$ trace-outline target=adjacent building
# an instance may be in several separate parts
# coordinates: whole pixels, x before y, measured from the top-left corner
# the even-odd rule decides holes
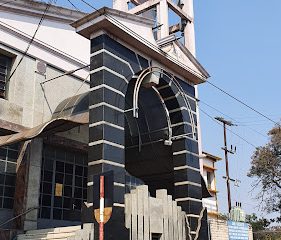
[[[203,171],[203,175],[204,179],[207,184],[208,191],[211,193],[212,197],[204,199],[203,200],[203,205],[207,208],[208,216],[209,219],[218,219],[218,213],[219,215],[218,208],[218,198],[217,196],[218,192],[216,182],[216,163],[221,160],[221,158],[213,155],[206,152],[202,152],[201,158]]]

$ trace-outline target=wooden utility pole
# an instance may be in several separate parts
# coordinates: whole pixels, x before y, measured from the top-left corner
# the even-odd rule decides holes
[[[226,126],[234,126],[234,124],[230,121],[228,121],[221,117],[216,117],[215,119],[223,123],[224,133],[224,146],[222,149],[224,150],[225,154],[226,172],[226,178],[225,176],[227,186],[228,204],[228,210],[230,214],[231,206],[231,194],[230,185],[230,181],[232,181],[234,180],[229,177],[229,168],[228,157],[228,153],[234,154],[236,152],[232,150],[232,147],[231,150],[228,150],[227,147],[227,141],[226,130]]]

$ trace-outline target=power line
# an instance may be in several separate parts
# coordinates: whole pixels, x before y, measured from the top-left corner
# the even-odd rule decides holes
[[[75,69],[73,70],[68,71],[62,74],[52,78],[44,81],[40,83],[41,85],[54,80],[60,78],[64,76],[70,75],[78,71],[88,67],[91,65],[89,64]]]
[[[244,138],[232,131],[231,129],[227,128],[226,128],[227,130],[242,140],[248,144],[255,148],[257,148],[256,146]],[[199,108],[202,112],[203,113],[211,119],[216,123],[221,126],[223,125],[218,122],[210,115],[201,108]]]
[[[74,7],[75,10],[80,11],[70,0],[66,0]]]
[[[48,10],[50,7],[52,0],[50,0],[48,4],[47,4],[45,9],[38,24],[36,29],[26,49],[18,63],[13,71],[10,75],[8,79],[6,80],[9,81],[15,73],[21,63],[26,55],[39,29],[48,11]]]
[[[205,81],[209,84],[225,94],[236,101],[253,111],[262,116],[268,120],[279,126],[280,126],[280,124],[264,114],[250,106],[241,100],[234,96],[229,93],[221,88],[217,86],[209,81]]]
[[[202,103],[207,106],[216,111],[220,113],[226,117],[227,117],[233,120],[234,122],[235,120],[235,124],[238,126],[246,127],[258,134],[262,136],[267,138],[268,136],[260,132],[255,129],[250,127],[251,126],[242,125],[244,124],[239,124],[239,121],[238,121],[232,117],[226,114],[214,107],[205,102],[200,99],[199,102],[200,103]]]

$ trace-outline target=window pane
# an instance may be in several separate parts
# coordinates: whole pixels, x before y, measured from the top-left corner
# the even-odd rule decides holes
[[[75,209],[81,209],[82,201],[81,199],[75,199],[75,204],[74,202],[75,206]]]
[[[43,193],[48,194],[52,194],[52,184],[50,183],[43,183]]]
[[[41,218],[45,218],[50,219],[51,208],[50,210],[50,208],[42,207],[41,210]]]
[[[77,198],[82,198],[83,197],[82,194],[82,188],[75,188],[74,193],[74,197]]]
[[[3,173],[2,175],[0,170],[0,184],[4,184],[5,176]]]
[[[5,181],[5,185],[11,186],[15,186],[16,180],[16,176],[14,175],[8,175],[7,173]]]
[[[61,220],[62,216],[62,210],[60,209],[53,209],[53,219]]]
[[[16,173],[16,164],[14,163],[7,162],[7,167],[6,172],[9,173]]]
[[[6,162],[2,161],[0,161],[0,173],[4,173],[5,171]]]
[[[72,187],[70,186],[64,186],[64,196],[71,197],[72,197]]]
[[[45,206],[51,206],[51,195],[43,195],[42,198],[42,205]]]
[[[16,162],[16,161],[18,157],[18,152],[13,150],[10,150],[9,148],[8,153],[8,160],[11,161]]]
[[[13,199],[11,198],[4,198],[3,207],[3,208],[12,209],[13,207]]]
[[[64,170],[64,163],[62,162],[57,161],[56,164],[56,172],[62,172],[63,174]]]
[[[13,187],[9,187],[5,186],[4,192],[4,196],[9,197],[14,197],[15,188]]]
[[[56,173],[55,178],[55,182],[58,183],[63,184],[64,176],[64,174],[62,173]]]
[[[75,171],[75,175],[82,176],[83,174],[83,167],[81,166],[76,166]]]
[[[65,185],[72,185],[73,177],[74,176],[70,175],[66,174],[65,177]]]
[[[84,177],[87,177],[87,173],[88,171],[87,167],[84,167],[84,172],[83,173]]]
[[[64,197],[63,204],[63,208],[70,209],[71,209],[71,198],[68,198]]]
[[[62,197],[54,197],[54,207],[57,207],[62,208]]]
[[[6,148],[0,148],[0,159],[5,160],[6,160],[7,150]]]
[[[76,175],[75,180],[75,186],[80,187],[82,187],[82,177],[77,177]]]
[[[67,164],[66,162],[65,167],[65,173],[73,174],[73,164]]]
[[[48,182],[52,182],[53,172],[49,171],[44,171],[44,181]]]

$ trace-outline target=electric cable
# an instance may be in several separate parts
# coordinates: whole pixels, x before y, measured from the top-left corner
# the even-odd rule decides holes
[[[281,127],[281,125],[277,122],[275,121],[271,118],[259,111],[249,105],[236,97],[232,95],[226,91],[219,87],[209,81],[205,81],[212,86],[225,94],[236,101],[253,111],[258,114],[270,121],[277,125],[277,126]]]
[[[50,0],[48,4],[47,4],[45,9],[38,24],[36,29],[26,49],[18,63],[13,71],[8,78],[7,81],[8,82],[12,77],[15,73],[21,63],[26,55],[39,29],[47,13],[49,8],[50,8],[52,1],[53,0]]]
[[[268,137],[268,136],[260,132],[255,129],[250,127],[251,126],[242,125],[244,124],[239,124],[239,121],[238,121],[232,117],[219,110],[216,108],[205,102],[200,99],[199,102],[199,104],[202,103],[212,109],[223,115],[228,118],[234,121],[237,126],[240,127],[246,127],[258,134],[266,138]]]
[[[248,144],[255,148],[257,148],[257,146],[256,146],[244,138],[237,134],[233,131],[230,129],[226,127],[227,130],[236,136],[241,139]],[[222,124],[221,124],[210,115],[201,108],[199,108],[202,113],[203,113],[210,118],[219,125],[222,126]]]
[[[76,10],[80,12],[80,10],[70,1],[72,0],[67,0],[74,8]]]
[[[80,70],[84,69],[91,66],[90,65],[90,64],[83,66],[75,69],[73,70],[68,71],[62,74],[52,78],[44,81],[40,83],[41,85],[56,79],[60,78],[64,76],[70,75]]]

